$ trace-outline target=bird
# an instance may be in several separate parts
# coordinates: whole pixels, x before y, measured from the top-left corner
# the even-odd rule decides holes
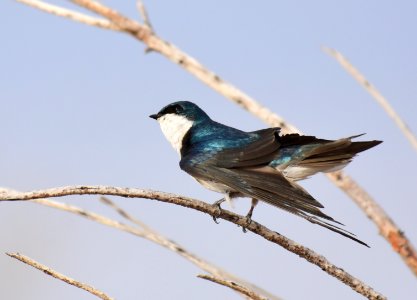
[[[253,211],[258,201],[262,201],[328,229],[368,247],[366,243],[358,239],[356,235],[340,227],[341,223],[320,210],[325,207],[297,183],[319,172],[333,172],[344,168],[358,153],[374,147],[382,142],[377,140],[369,141],[351,141],[364,134],[333,140],[327,140],[297,133],[281,134],[279,126],[250,132],[246,132],[214,121],[197,105],[189,101],[177,101],[164,106],[158,113],[148,116],[158,121],[163,133],[180,157],[179,167],[193,177],[196,181],[209,190],[221,193],[225,196],[213,204],[221,211],[221,203],[239,197],[252,198],[251,207],[246,216],[247,224],[251,224]]]

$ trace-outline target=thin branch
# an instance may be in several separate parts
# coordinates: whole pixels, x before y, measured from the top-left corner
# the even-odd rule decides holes
[[[390,244],[393,250],[398,253],[409,268],[417,276],[417,252],[402,230],[398,227],[382,207],[378,205],[366,191],[352,178],[345,173],[340,171],[338,172],[326,174],[328,178],[332,180],[336,186],[345,191],[348,196],[355,200],[355,202],[374,223],[378,225],[379,232]]]
[[[127,212],[112,201],[107,197],[101,196],[99,199],[100,201],[116,211],[116,212],[124,218],[136,225],[144,231],[148,231],[152,233],[156,234],[156,231],[155,231],[148,226],[143,222],[134,217]]]
[[[145,26],[127,18],[116,11],[95,1],[89,0],[70,0],[74,3],[106,18],[147,45],[151,49],[163,55],[170,60],[179,65],[188,71],[210,87],[224,96],[228,99],[242,107],[260,118],[267,123],[281,128],[283,132],[296,132],[297,130],[294,126],[286,122],[280,117],[229,83],[220,78],[217,74],[209,70],[195,59],[172,44],[163,40]]]
[[[314,264],[330,275],[347,285],[357,292],[370,299],[386,299],[386,297],[376,291],[358,279],[349,274],[341,268],[336,266],[323,257],[312,250],[299,244],[272,230],[254,221],[252,221],[248,226],[246,217],[244,217],[223,209],[219,211],[217,207],[198,200],[178,195],[156,191],[131,188],[126,188],[102,186],[68,186],[29,192],[9,192],[6,190],[0,193],[0,201],[8,201],[29,200],[53,197],[59,197],[73,195],[110,195],[131,198],[144,198],[173,204],[189,208],[226,220],[235,224],[241,226],[271,242],[276,244]]]
[[[116,11],[96,1],[90,0],[71,0],[71,2],[104,17],[121,29],[121,30],[125,32],[133,35],[140,39],[147,39],[153,32],[146,26],[139,23],[120,14]]]
[[[217,278],[221,278],[226,280],[230,280],[248,289],[260,294],[264,295],[271,300],[280,300],[280,298],[263,289],[252,283],[246,281],[216,266],[192,253],[182,246],[158,233],[142,222],[132,216],[124,210],[116,205],[113,201],[106,197],[100,197],[101,201],[115,210],[122,216],[140,227],[139,229],[119,222],[98,214],[83,209],[75,206],[46,199],[39,199],[31,201],[41,205],[72,213],[96,222],[131,234],[148,240],[176,253],[204,271],[208,272]],[[5,193],[16,192],[9,189],[0,188],[0,194]]]
[[[27,5],[45,12],[55,15],[66,18],[92,26],[94,26],[105,29],[120,31],[120,29],[106,19],[92,17],[75,11],[58,6],[46,3],[46,2],[35,0],[16,0],[16,1]]]
[[[212,276],[200,274],[196,277],[203,279],[222,285],[228,287],[237,292],[242,294],[250,299],[257,300],[268,300],[268,299],[260,295],[249,289],[234,282],[229,280],[224,280],[224,279]]]
[[[76,287],[84,290],[102,299],[106,300],[110,300],[114,299],[104,293],[87,284],[83,283],[59,273],[52,269],[26,256],[22,255],[18,253],[5,253],[9,256],[16,259],[37,269],[44,272],[44,273]]]
[[[38,199],[31,201],[42,205],[68,212],[72,213],[96,222],[131,234],[146,239],[174,252],[192,263],[201,269],[215,276],[231,280],[248,287],[253,290],[268,297],[268,299],[275,300],[279,300],[281,299],[263,289],[232,274],[195,255],[179,244],[165,237],[146,226],[146,230],[141,229],[130,226],[108,218],[104,216],[85,210],[75,206],[46,199]],[[9,191],[11,190],[0,189],[0,193],[5,191]]]
[[[137,8],[145,26],[150,30],[153,32],[154,32],[154,30],[151,23],[145,6],[142,0],[137,0],[136,4]],[[145,53],[149,53],[153,51],[148,45],[145,50]]]
[[[365,78],[363,74],[350,63],[341,53],[334,49],[323,47],[324,52],[336,59],[343,68],[363,87],[386,112],[399,128],[408,140],[415,150],[417,150],[417,139],[406,123],[398,114],[390,104],[388,100]]]
[[[148,15],[147,10],[142,0],[137,0],[136,5],[139,12],[141,16],[145,26],[146,26],[152,31],[154,31]]]
[[[161,39],[147,27],[125,17],[113,10],[97,2],[88,0],[73,0],[71,1],[106,18],[123,31],[131,35],[143,43],[152,50],[161,54],[170,60],[183,68],[223,96],[235,103],[273,127],[281,127],[283,133],[294,132],[301,132],[293,125],[288,123],[284,119],[273,112],[242,91],[222,79],[216,74],[205,67],[194,58],[183,52],[172,44]],[[403,260],[414,274],[417,275],[417,253],[413,246],[404,233],[394,222],[382,208],[354,179],[343,172],[338,172],[326,175],[330,180],[347,194],[365,213],[369,219],[371,219],[378,228],[380,233],[391,245],[396,252],[400,254]],[[353,192],[350,188],[354,188]]]
[[[141,221],[131,215],[108,198],[103,196],[99,199],[104,203],[109,206],[122,216],[131,222],[137,225],[142,229],[141,236],[166,248],[178,254],[205,271],[217,277],[230,280],[246,287],[249,289],[266,296],[269,300],[279,300],[280,298],[255,285],[227,272],[195,255],[190,252],[182,246],[175,242],[165,237],[148,226]],[[82,216],[92,215],[94,213],[83,211]],[[41,203],[48,205],[51,200],[44,200],[49,202]],[[38,199],[33,201],[39,201]]]

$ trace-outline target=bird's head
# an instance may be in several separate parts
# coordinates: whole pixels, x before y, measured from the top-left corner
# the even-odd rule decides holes
[[[201,123],[210,119],[206,113],[194,103],[187,101],[179,101],[170,104],[164,107],[156,114],[149,115],[149,117],[157,120],[165,136],[174,148],[180,153],[183,143],[184,138],[190,129],[195,125]]]

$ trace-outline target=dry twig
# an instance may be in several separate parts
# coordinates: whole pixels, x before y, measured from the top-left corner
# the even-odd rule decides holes
[[[101,196],[99,199],[100,201],[116,211],[117,213],[127,220],[138,226],[141,230],[146,232],[147,231],[150,233],[158,235],[162,237],[162,236],[148,226],[146,224],[134,217],[126,211],[120,207],[107,197]]]
[[[224,279],[212,276],[200,274],[197,277],[228,287],[237,292],[253,300],[268,300],[268,299],[262,296],[257,294],[243,286],[240,285],[232,281],[228,280],[224,280]]]
[[[142,232],[141,237],[145,238],[171,250],[188,260],[203,270],[213,275],[217,278],[225,279],[235,282],[247,290],[251,291],[255,294],[259,293],[266,296],[269,300],[279,300],[279,298],[272,294],[257,286],[223,270],[204,260],[193,254],[177,243],[163,236],[136,218],[132,216],[127,212],[118,206],[108,198],[103,196],[99,199],[107,205],[108,205],[123,217],[140,227]],[[92,215],[94,213],[83,211],[82,216]],[[43,203],[50,203],[52,200],[44,200],[49,202]]]
[[[241,226],[271,242],[276,244],[314,264],[330,275],[347,285],[357,292],[370,299],[386,299],[386,297],[376,291],[361,281],[330,262],[325,258],[312,250],[299,244],[272,230],[254,221],[252,221],[248,226],[246,217],[244,217],[223,209],[219,212],[218,208],[214,206],[198,200],[182,196],[156,191],[131,188],[127,188],[100,186],[69,186],[29,192],[18,192],[3,190],[0,194],[0,201],[10,201],[31,200],[44,198],[68,196],[69,195],[110,195],[131,198],[143,198],[165,202],[189,208],[226,220],[235,224]]]
[[[72,2],[102,16],[107,19],[117,28],[131,35],[143,43],[150,49],[161,54],[173,62],[185,69],[214,90],[259,118],[272,127],[281,127],[283,133],[294,132],[300,132],[296,127],[290,124],[283,119],[231,84],[225,81],[216,74],[205,67],[194,58],[183,52],[172,44],[163,40],[159,37],[150,29],[146,26],[125,17],[114,10],[92,0],[72,0]],[[331,181],[353,199],[353,200],[377,226],[381,234],[391,245],[396,252],[400,254],[402,258],[415,275],[417,275],[417,253],[413,246],[403,232],[394,222],[382,208],[354,179],[342,172],[338,172],[327,175]],[[35,0],[24,0],[24,3],[33,2]],[[73,18],[73,20],[83,22],[79,19]],[[99,26],[94,24],[88,25]],[[50,12],[56,14],[56,12]]]
[[[350,63],[341,53],[334,49],[323,47],[324,52],[336,59],[343,68],[365,89],[386,112],[392,119],[396,124],[414,148],[417,150],[417,139],[405,122],[398,114],[390,104],[388,100],[365,78],[363,74]]]
[[[112,30],[119,31],[120,29],[106,19],[92,17],[75,11],[58,6],[46,3],[42,1],[34,0],[16,0],[16,1],[27,5],[45,12],[55,15],[66,18],[92,26],[95,26],[100,28]]]
[[[201,269],[215,276],[236,282],[256,292],[266,296],[269,300],[280,300],[280,298],[261,288],[254,284],[244,280],[222,269],[192,253],[179,244],[163,236],[139,220],[135,218],[119,207],[108,198],[106,197],[100,197],[100,200],[114,209],[122,216],[137,225],[139,228],[130,226],[111,219],[96,213],[85,210],[76,206],[54,201],[47,199],[37,199],[31,201],[45,206],[72,213],[96,222],[131,234],[148,240],[176,253]],[[2,194],[16,193],[18,192],[10,189],[0,188],[0,198]]]
[[[376,203],[369,194],[365,192],[363,188],[349,176],[344,173],[345,172],[338,172],[326,174],[338,187],[346,192],[356,203],[374,223],[378,226],[379,232],[391,245],[394,251],[398,253],[409,268],[417,276],[417,253],[413,246],[404,233],[394,222],[390,217],[383,209],[383,208]]]
[[[153,31],[153,28],[151,23],[145,6],[141,0],[138,0],[136,3],[137,8],[140,14],[145,25],[146,26],[151,30]]]
[[[18,253],[5,253],[9,256],[16,259],[37,269],[44,272],[44,273],[76,287],[84,290],[102,299],[106,300],[110,300],[114,299],[104,293],[87,284],[83,283],[59,273],[52,269],[26,256],[22,255]]]

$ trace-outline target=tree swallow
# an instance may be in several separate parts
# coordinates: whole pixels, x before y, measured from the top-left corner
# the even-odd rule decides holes
[[[353,142],[352,139],[361,135],[335,140],[327,140],[314,137],[295,134],[280,135],[280,127],[269,128],[251,132],[246,132],[215,122],[200,108],[196,104],[186,101],[180,101],[169,104],[150,117],[158,121],[164,135],[180,156],[180,168],[196,179],[201,184],[208,189],[224,194],[224,198],[213,204],[219,207],[222,202],[237,197],[247,197],[252,198],[252,204],[247,216],[248,224],[250,223],[253,210],[259,200],[275,206],[342,235],[368,247],[353,234],[331,223],[342,224],[319,210],[324,207],[296,182],[305,179],[319,172],[331,172],[339,170],[346,166],[356,154],[378,145],[382,141],[369,141]]]

